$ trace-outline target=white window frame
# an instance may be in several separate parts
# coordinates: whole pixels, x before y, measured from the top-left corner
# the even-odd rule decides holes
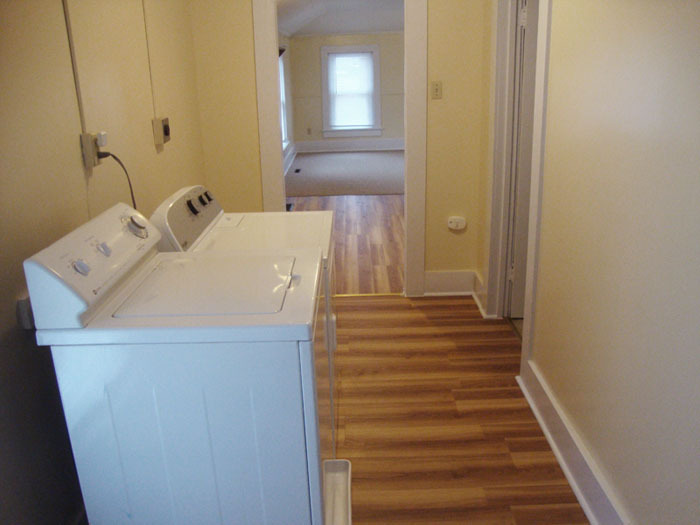
[[[286,149],[290,141],[289,138],[289,132],[287,119],[286,88],[286,72],[284,64],[284,54],[278,57],[279,72],[280,94],[280,122],[282,145],[283,152]]]
[[[363,45],[359,46],[321,46],[323,111],[323,138],[342,137],[381,136],[382,132],[381,115],[381,93],[380,70],[380,57],[378,45]],[[372,126],[349,129],[334,128],[330,124],[330,98],[328,76],[328,55],[333,54],[344,54],[347,53],[371,53],[373,65],[373,79],[374,83],[373,94],[373,110],[374,122]]]

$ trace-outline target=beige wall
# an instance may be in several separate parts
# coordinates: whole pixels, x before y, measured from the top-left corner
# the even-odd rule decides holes
[[[68,521],[81,504],[49,353],[35,345],[34,334],[16,328],[15,300],[26,293],[22,261],[118,201],[130,202],[128,187],[122,171],[112,159],[106,159],[88,175],[83,171],[79,142],[80,120],[61,0],[0,2],[0,115],[3,125],[0,129],[0,218],[5,246],[0,252],[0,276],[3,294],[0,304],[0,391],[2,402],[0,468],[0,523],[51,523]],[[69,1],[78,71],[80,76],[87,130],[108,132],[108,150],[118,155],[129,169],[139,209],[148,216],[165,197],[183,185],[207,182],[228,209],[261,209],[260,177],[251,2],[190,2],[183,0],[128,0],[116,2],[101,0]],[[154,145],[151,120],[155,114],[170,118],[173,138],[159,152]]]
[[[404,102],[403,75],[403,33],[378,33],[374,34],[328,35],[301,36],[290,38],[293,101],[294,109],[294,142],[330,140],[323,137],[323,109],[321,79],[321,46],[362,45],[379,45],[380,52],[381,105],[382,119],[382,138],[403,138],[403,106]],[[339,140],[353,140],[347,138]]]
[[[206,182],[227,211],[262,211],[262,195],[259,136],[255,74],[252,8],[250,1],[198,0],[189,3],[192,22],[198,95]]]
[[[166,196],[183,186],[203,181],[201,142],[197,117],[193,58],[186,2],[181,0],[167,3],[162,0],[145,0],[146,18],[141,0],[131,0],[114,3],[101,0],[82,1],[68,0],[82,94],[86,128],[88,132],[106,131],[108,135],[108,148],[123,161],[129,171],[139,209],[148,216]],[[96,215],[119,201],[130,202],[128,186],[121,168],[111,159],[105,159],[93,172],[89,180],[88,202],[91,216]],[[169,117],[173,137],[159,154],[154,144],[151,120],[154,116],[154,104],[160,115]],[[154,89],[152,95],[146,29],[148,30]]]
[[[490,177],[489,130],[490,123],[489,108],[491,85],[491,42],[492,2],[488,0],[430,0],[428,7],[428,80],[443,82],[443,99],[428,101],[427,147],[426,232],[426,270],[474,270],[477,264],[478,242],[485,223],[485,212],[481,206]],[[466,216],[468,227],[466,231],[454,233],[447,229],[447,218],[451,215]]]
[[[700,303],[700,101],[700,3],[693,1],[655,2],[647,1],[585,2],[559,0],[553,3],[550,68],[540,254],[534,340],[534,361],[635,524],[697,524],[700,505],[700,365],[698,307]]]
[[[77,509],[80,499],[48,349],[36,347],[33,332],[24,333],[15,323],[15,300],[25,293],[22,261],[87,220],[86,188],[78,143],[80,126],[62,9],[60,0],[38,0],[30,2],[0,2],[0,122],[0,219],[3,247],[0,251],[0,283],[2,294],[0,306],[0,433],[2,444],[0,448],[0,502],[0,523],[40,523],[63,522]]]

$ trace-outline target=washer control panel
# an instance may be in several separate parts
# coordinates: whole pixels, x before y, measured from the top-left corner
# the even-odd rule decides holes
[[[25,261],[24,267],[35,320],[37,328],[62,328],[75,327],[75,319],[79,320],[82,313],[98,302],[116,282],[154,248],[160,239],[160,233],[143,215],[125,204],[118,204],[88,222]]]
[[[223,211],[217,200],[213,196],[204,186],[199,185],[183,188],[164,201],[157,209],[151,217],[151,221],[161,232],[163,236],[158,246],[161,251],[188,251],[214,223],[223,215]]]

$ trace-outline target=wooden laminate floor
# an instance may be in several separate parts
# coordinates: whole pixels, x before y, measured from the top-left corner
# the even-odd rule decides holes
[[[337,457],[352,460],[353,524],[573,524],[588,522],[515,380],[520,360],[520,341],[507,321],[482,319],[472,298],[410,298],[376,295],[336,298],[338,347],[336,357],[338,438]]]
[[[336,281],[335,294],[367,294],[402,293],[404,284],[404,242],[405,236],[403,195],[340,195],[342,196],[302,197],[289,198],[287,202],[294,205],[293,211],[332,210],[336,213],[333,233]]]

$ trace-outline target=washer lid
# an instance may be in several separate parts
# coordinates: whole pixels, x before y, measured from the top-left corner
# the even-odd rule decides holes
[[[117,309],[112,316],[118,318],[159,317],[273,314],[281,311],[287,291],[291,281],[295,257],[270,255],[240,254],[234,258],[209,253],[162,259]]]

